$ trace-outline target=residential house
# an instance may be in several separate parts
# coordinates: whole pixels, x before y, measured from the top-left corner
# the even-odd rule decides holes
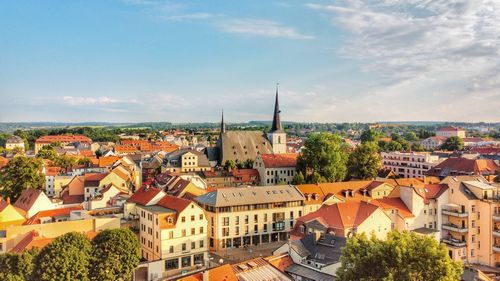
[[[465,138],[466,136],[465,129],[459,127],[453,126],[447,126],[439,128],[436,132],[436,136],[445,137],[447,138],[457,136],[455,137]]]
[[[259,172],[260,182],[261,185],[273,185],[282,183],[291,184],[296,172],[296,167],[298,154],[294,153],[284,153],[280,154],[258,154],[255,159],[253,167]]]
[[[178,149],[167,154],[163,159],[162,172],[176,172],[180,173],[191,172],[206,171],[210,171],[212,168],[206,155],[203,153],[193,149]]]
[[[440,136],[431,136],[433,137],[429,137],[421,141],[421,143],[425,150],[434,150],[440,148],[441,146],[447,138],[448,137]]]
[[[81,135],[50,135],[46,136],[43,136],[39,138],[35,141],[35,153],[39,153],[37,152],[44,146],[49,145],[55,143],[59,143],[64,146],[71,144],[78,143],[90,146],[92,142],[93,141],[89,138],[85,136]]]
[[[500,172],[500,165],[493,160],[489,159],[471,159],[459,157],[452,157],[447,159],[435,166],[425,174],[429,176],[433,176],[438,177],[442,179],[448,176],[469,175],[480,175],[485,176],[494,175]]]
[[[5,148],[8,150],[19,150],[22,152],[26,151],[25,150],[25,145],[24,141],[21,137],[17,136],[14,135],[14,136],[7,138],[5,145]]]

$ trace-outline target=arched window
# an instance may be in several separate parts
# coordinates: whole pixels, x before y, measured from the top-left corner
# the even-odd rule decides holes
[[[281,141],[281,136],[278,136],[278,142],[280,145]]]

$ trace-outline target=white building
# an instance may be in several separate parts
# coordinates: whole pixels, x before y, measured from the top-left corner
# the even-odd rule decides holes
[[[207,236],[208,224],[203,210],[192,201],[168,195],[166,195],[154,205],[147,206],[137,205],[137,209],[139,216],[141,256],[148,261],[163,260],[164,268],[162,277],[170,278],[174,278],[186,272],[203,269],[208,261],[208,249]]]
[[[438,136],[433,136],[435,137],[430,137],[425,139],[421,141],[422,146],[427,150],[433,150],[439,148],[444,142],[447,138],[448,137]]]
[[[287,184],[291,184],[296,172],[296,166],[298,154],[292,153],[286,153],[282,154],[258,154],[254,162],[253,168],[259,172],[260,184],[264,186],[266,185]]]
[[[455,136],[462,138],[465,138],[466,136],[465,130],[463,128],[452,126],[447,126],[445,127],[439,128],[436,132],[436,136],[446,137],[447,138]]]
[[[25,150],[25,145],[24,141],[21,137],[17,136],[12,136],[6,140],[6,149],[9,150],[20,149],[23,153]]]
[[[400,176],[406,178],[424,178],[424,174],[433,167],[438,164],[439,157],[428,153],[416,152],[381,152],[382,160],[382,167],[391,170]]]

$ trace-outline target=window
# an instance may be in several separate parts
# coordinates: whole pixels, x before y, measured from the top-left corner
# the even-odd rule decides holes
[[[170,246],[169,249],[169,253],[173,253],[174,251],[174,246]]]
[[[257,223],[258,221],[258,214],[255,214],[254,217],[254,222]]]
[[[203,264],[204,255],[202,254],[196,254],[198,255],[194,255],[194,262],[195,266],[197,264]]]
[[[223,226],[229,226],[229,217],[223,217]]]
[[[235,225],[239,225],[239,216],[236,216],[235,219]]]
[[[258,225],[254,225],[254,233],[258,233]]]
[[[204,240],[200,240],[199,243],[199,247],[202,248],[204,247]]]
[[[245,225],[245,235],[248,235],[249,231],[249,229],[248,225]]]
[[[471,212],[474,213],[475,213],[476,210],[475,205],[472,205],[471,208]]]
[[[224,227],[223,229],[222,227],[222,236],[225,237],[229,236],[229,229],[228,227]]]
[[[235,229],[235,235],[238,236],[239,234],[239,226],[236,226]]]
[[[186,243],[182,243],[182,251],[186,251],[187,246]]]
[[[191,228],[191,235],[195,235],[195,228]]]
[[[204,229],[205,228],[201,227],[199,229],[200,234],[203,234],[204,233]]]
[[[195,242],[191,242],[191,249],[195,249],[196,247],[196,243]]]
[[[174,259],[168,260],[165,261],[165,268],[166,272],[168,270],[178,269],[179,267],[178,258]]]
[[[186,230],[184,229],[182,229],[182,235],[180,236],[185,237],[186,235]]]
[[[267,214],[268,213],[264,214],[264,222],[267,222],[268,221],[268,217]]]
[[[181,218],[181,222],[184,222],[182,223],[186,222],[186,220],[185,216],[182,216]]]
[[[249,217],[247,214],[245,217],[245,224],[248,224],[249,222]]]
[[[173,231],[170,231],[169,234],[169,239],[173,239]]]
[[[472,243],[474,243],[476,240],[476,236],[474,235],[472,235],[471,238]]]
[[[193,214],[191,217],[191,221],[195,221],[195,216]]]
[[[471,227],[474,228],[475,228],[476,224],[475,225],[475,220],[472,220],[471,223]]]
[[[290,211],[290,219],[293,219],[294,217],[294,212],[292,211]]]
[[[475,257],[475,250],[473,249],[471,249],[471,257]]]
[[[187,257],[182,257],[181,260],[181,266],[183,267],[187,267],[191,266],[191,256],[185,256]]]
[[[199,220],[203,220],[204,217],[203,214],[200,214],[199,216]]]

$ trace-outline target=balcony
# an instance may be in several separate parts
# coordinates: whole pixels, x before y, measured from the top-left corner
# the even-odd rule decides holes
[[[494,229],[492,232],[494,237],[500,237],[500,229]]]
[[[500,221],[500,214],[493,214],[493,220],[496,221]]]
[[[466,242],[461,240],[450,237],[451,238],[444,238],[443,237],[442,242],[448,245],[454,246],[455,247],[464,247],[466,246]]]
[[[451,231],[461,233],[467,233],[468,231],[468,229],[469,228],[456,225],[449,223],[442,225],[442,229]]]
[[[468,217],[468,212],[463,212],[460,210],[447,209],[443,209],[442,212],[443,216],[444,215],[452,216],[462,218]]]
[[[500,253],[500,245],[496,245],[496,244],[492,246],[493,251],[497,253]]]

